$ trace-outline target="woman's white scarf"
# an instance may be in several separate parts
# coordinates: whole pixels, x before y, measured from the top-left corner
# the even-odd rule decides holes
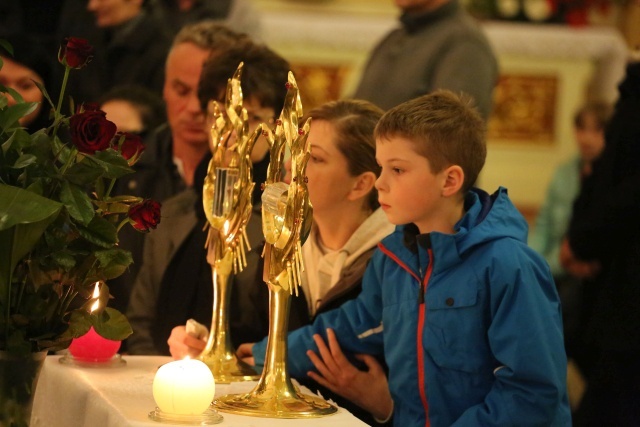
[[[319,244],[317,227],[314,225],[310,234],[302,249],[305,270],[302,275],[302,286],[306,297],[310,315],[313,316],[327,293],[339,280],[344,269],[350,266],[362,254],[377,245],[380,241],[394,230],[394,226],[388,222],[387,217],[381,209],[377,209],[374,213],[369,216],[360,226],[340,250],[328,251]]]

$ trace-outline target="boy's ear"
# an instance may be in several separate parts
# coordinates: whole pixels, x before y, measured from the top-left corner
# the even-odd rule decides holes
[[[464,182],[464,172],[459,165],[452,165],[444,170],[444,184],[442,188],[442,197],[449,197],[453,195],[458,193],[462,187]]]
[[[374,188],[375,182],[377,178],[375,174],[371,170],[363,173],[356,178],[351,191],[348,195],[348,200],[357,200],[368,195],[370,191]]]

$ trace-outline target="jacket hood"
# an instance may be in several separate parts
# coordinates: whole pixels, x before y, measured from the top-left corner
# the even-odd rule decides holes
[[[413,223],[396,227],[394,235],[401,234],[393,239],[389,238],[384,240],[383,244],[393,251],[406,252],[416,252],[410,247],[412,242],[416,242],[422,246],[430,246],[434,253],[434,271],[442,271],[460,262],[466,253],[475,247],[497,239],[510,238],[526,243],[528,234],[528,226],[526,221],[510,200],[506,188],[500,187],[496,192],[490,195],[481,189],[473,188],[466,197],[465,204],[465,213],[454,227],[456,233],[450,234],[436,232],[420,235],[417,228]]]

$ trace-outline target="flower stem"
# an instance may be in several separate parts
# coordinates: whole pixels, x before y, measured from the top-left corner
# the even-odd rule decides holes
[[[112,178],[111,180],[108,188],[104,195],[103,199],[108,199],[113,188],[115,184],[116,181],[117,180]]]
[[[63,166],[60,172],[63,176],[66,171],[71,165],[74,161],[76,157],[78,154],[78,150],[75,148],[73,148],[70,155],[66,162]]]
[[[120,230],[127,222],[128,224],[129,220],[128,215],[126,218],[121,221],[117,228],[117,232],[118,234]]]
[[[61,110],[65,92],[71,68],[69,66],[65,66],[65,70],[64,74],[57,106],[55,112],[55,126],[53,132],[52,139],[55,139],[62,115]]]

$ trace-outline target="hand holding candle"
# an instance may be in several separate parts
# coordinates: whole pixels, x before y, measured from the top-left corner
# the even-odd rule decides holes
[[[165,413],[184,415],[195,415],[204,413],[209,407],[214,397],[215,387],[213,375],[207,365],[196,359],[185,359],[184,360],[174,361],[161,366],[156,373],[153,384],[153,395],[158,408]]]

